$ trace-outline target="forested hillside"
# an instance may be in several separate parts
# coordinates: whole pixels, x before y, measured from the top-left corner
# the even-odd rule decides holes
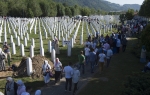
[[[43,16],[41,17],[50,16],[64,16],[66,15],[71,17],[77,15],[82,15],[99,14],[105,14],[105,12],[101,10],[97,10],[95,9],[82,6],[76,5],[71,6],[71,4],[69,7],[69,5],[65,3],[61,3],[55,2],[52,0],[0,0],[0,16],[5,16],[22,17],[38,17]]]
[[[55,1],[65,3],[71,5],[75,5],[76,4],[77,5],[84,6],[96,9],[100,9],[106,11],[119,11],[128,10],[130,7],[130,9],[139,10],[140,9],[140,5],[136,4],[126,4],[122,6],[118,4],[109,2],[104,0],[53,0]]]
[[[92,14],[108,14],[108,11],[121,11],[125,9],[118,4],[112,3],[111,3],[107,1],[101,0],[0,0],[0,16],[5,16],[22,17],[37,17],[54,16],[64,16],[66,15],[71,17],[77,15],[83,15],[83,16],[87,15],[87,16]],[[132,6],[133,9],[135,9],[138,7],[135,7],[140,5],[133,5],[135,6],[130,5],[124,5],[124,6],[126,9],[131,8],[130,6]]]

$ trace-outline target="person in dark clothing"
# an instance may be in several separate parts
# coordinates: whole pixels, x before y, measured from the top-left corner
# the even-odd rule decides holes
[[[17,95],[17,91],[18,87],[16,82],[14,82],[14,81],[11,77],[7,77],[6,81],[7,79],[7,82],[5,86],[5,95]]]
[[[122,46],[123,44],[122,51],[125,52],[127,43],[127,39],[124,37],[122,40]]]

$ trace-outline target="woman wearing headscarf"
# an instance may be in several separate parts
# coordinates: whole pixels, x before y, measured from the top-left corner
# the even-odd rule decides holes
[[[48,62],[49,61],[45,60],[42,66],[42,72],[44,77],[44,81],[46,85],[47,87],[50,80],[50,73],[51,67]]]
[[[77,66],[74,66],[73,72],[72,81],[74,84],[74,86],[73,95],[75,95],[75,93],[77,89],[77,85],[79,81],[80,73],[80,72],[77,68]]]
[[[141,52],[141,56],[140,61],[141,63],[145,63],[146,61],[146,50],[145,46],[142,46]]]
[[[5,58],[6,58],[5,54],[0,47],[0,71],[6,70],[5,69]]]
[[[11,77],[7,77],[6,81],[7,79],[7,82],[5,86],[5,95],[17,95],[17,85]],[[1,95],[1,94],[0,93],[0,95]]]
[[[36,90],[35,95],[41,95],[41,90]]]
[[[26,92],[26,88],[22,80],[18,80],[17,83],[18,87],[17,91],[17,95],[20,95],[24,92]]]
[[[59,82],[60,80],[61,75],[62,71],[62,64],[59,60],[59,58],[56,58],[56,61],[55,61],[53,69],[55,70],[55,83]]]

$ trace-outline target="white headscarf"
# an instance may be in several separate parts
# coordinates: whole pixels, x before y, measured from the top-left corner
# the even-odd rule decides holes
[[[35,93],[35,95],[41,95],[41,90],[37,90]]]
[[[7,77],[6,81],[7,80],[10,82],[14,81],[13,80],[11,77]]]
[[[51,66],[49,65],[47,60],[44,60],[44,63],[42,67],[44,73],[45,71],[46,73],[47,66],[48,66],[50,70],[51,68]]]

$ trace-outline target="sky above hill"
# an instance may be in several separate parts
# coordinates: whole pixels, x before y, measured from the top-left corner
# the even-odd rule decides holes
[[[142,4],[144,0],[107,0],[105,1],[110,1],[112,3],[116,3],[121,5],[126,4],[138,4],[142,5]]]

